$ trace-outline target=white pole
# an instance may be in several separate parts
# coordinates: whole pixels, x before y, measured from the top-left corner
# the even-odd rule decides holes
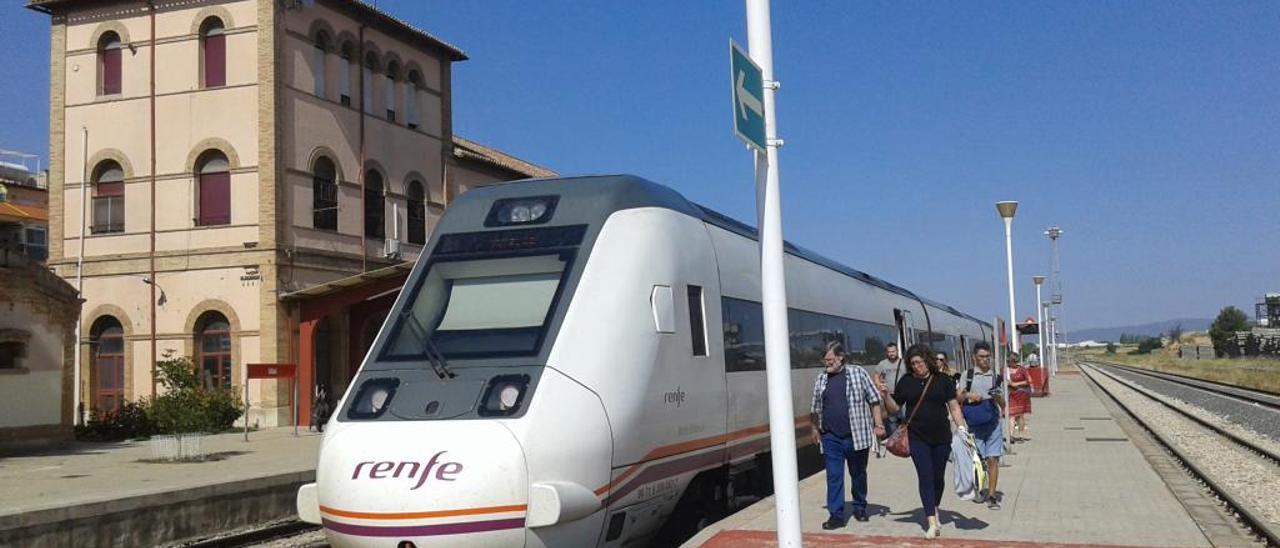
[[[763,157],[757,153],[756,168],[757,197],[763,197],[763,205],[757,208],[760,214],[761,275],[770,433],[778,547],[801,547],[801,535],[795,431],[795,410],[792,400],[790,355],[779,183],[775,104],[770,12],[769,0],[746,0],[749,54],[762,71],[767,153]]]
[[[1035,283],[1036,293],[1038,340],[1037,344],[1040,358],[1040,366],[1046,370],[1051,366],[1048,363],[1048,356],[1045,344],[1045,329],[1041,301],[1041,283]]]
[[[1013,318],[1016,318],[1012,245],[1012,226],[1013,216],[1011,212],[1009,215],[1002,215],[1005,228],[1006,260],[1010,316],[1009,327],[1010,355],[1018,350],[1016,346],[1016,330]],[[1005,386],[1009,388],[1010,376],[1006,363],[1005,372]],[[1008,416],[1007,429],[1012,433],[1012,417],[1011,412]],[[1011,402],[1012,390],[1010,390],[1008,402]]]
[[[76,270],[77,286],[77,294],[79,298],[83,298],[83,266],[87,226],[88,178],[88,131],[86,126],[82,126],[82,147],[81,210],[79,248]],[[83,422],[79,408],[81,401],[81,380],[83,311],[77,315],[75,331],[75,344],[73,370],[73,424],[79,425]]]
[[[1052,346],[1053,358],[1053,368],[1056,372],[1058,365],[1058,357],[1056,316],[1051,316],[1049,320],[1051,329],[1050,332],[1050,345]]]

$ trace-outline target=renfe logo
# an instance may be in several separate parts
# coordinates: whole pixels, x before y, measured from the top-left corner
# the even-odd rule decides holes
[[[365,471],[367,479],[397,479],[403,477],[410,479],[417,479],[416,484],[409,490],[415,490],[423,486],[432,475],[432,470],[435,469],[435,478],[439,481],[457,481],[455,476],[463,470],[463,465],[458,462],[445,462],[436,467],[440,458],[447,451],[440,451],[434,455],[424,465],[411,461],[396,462],[390,461],[367,461],[358,463],[355,467],[352,476],[352,480],[359,479],[365,466],[370,465]]]

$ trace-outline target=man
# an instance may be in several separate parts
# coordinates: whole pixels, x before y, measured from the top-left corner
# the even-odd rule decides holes
[[[875,373],[881,382],[887,389],[887,393],[892,394],[896,386],[896,382],[904,372],[898,345],[891,341],[886,347],[886,358],[880,361],[875,368]],[[906,419],[901,410],[897,413],[886,413],[886,430],[890,435]],[[876,443],[876,458],[882,458],[885,452],[884,443]]]
[[[867,522],[867,468],[869,451],[875,437],[885,437],[879,394],[870,377],[862,367],[846,367],[844,348],[839,342],[830,342],[823,359],[824,371],[818,374],[814,385],[810,419],[814,443],[820,447],[824,456],[827,480],[827,507],[830,518],[822,525],[825,531],[845,526],[843,483],[846,463],[852,482],[853,516],[857,521]]]
[[[979,454],[986,460],[989,480],[987,493],[978,492],[975,502],[985,502],[991,510],[1000,510],[1000,496],[997,490],[999,461],[1003,453],[1002,411],[1006,404],[1003,395],[1002,376],[991,367],[992,350],[986,342],[979,342],[974,345],[975,368],[966,373],[958,383],[963,412],[970,432],[974,436]]]

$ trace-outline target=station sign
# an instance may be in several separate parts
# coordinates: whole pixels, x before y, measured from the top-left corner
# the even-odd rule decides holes
[[[295,364],[255,363],[251,363],[247,365],[249,379],[269,379],[294,378],[296,369]]]

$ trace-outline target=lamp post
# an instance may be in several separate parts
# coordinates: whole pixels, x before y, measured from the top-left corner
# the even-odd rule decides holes
[[[1047,356],[1045,347],[1044,328],[1042,309],[1039,303],[1041,302],[1041,287],[1045,279],[1043,275],[1034,275],[1032,278],[1036,291],[1037,313],[1037,328],[1039,359],[1041,367],[1049,367],[1046,363]]]
[[[1009,345],[1015,349],[1017,345],[1016,316],[1012,246],[1012,223],[1018,205],[1017,201],[1001,201],[996,203],[996,208],[1003,221],[1005,230],[1005,240],[1008,294],[1009,298]],[[1002,365],[1004,380],[1004,386],[1008,387],[1010,381],[1007,363]],[[1008,414],[1006,405],[1006,433],[1012,432],[1012,419]]]
[[[1049,342],[1052,348],[1052,371],[1056,374],[1058,367],[1058,351],[1056,343],[1056,317],[1053,313],[1053,305],[1062,306],[1062,293],[1058,247],[1058,240],[1064,232],[1059,226],[1050,226],[1042,233],[1051,239],[1051,273],[1050,284],[1051,290],[1050,307],[1046,314],[1046,318],[1055,318],[1049,320],[1053,330],[1050,333]]]

